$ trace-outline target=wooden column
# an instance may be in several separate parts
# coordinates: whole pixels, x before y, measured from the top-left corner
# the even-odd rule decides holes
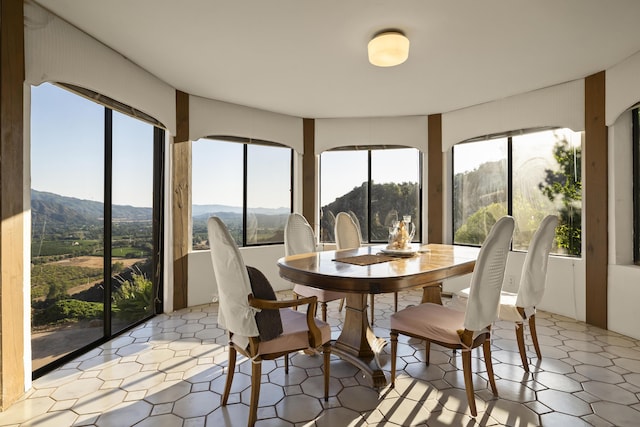
[[[427,238],[427,243],[443,243],[443,177],[442,128],[442,118],[441,114],[428,115],[428,147],[427,176],[428,180],[427,185],[427,219],[428,223]]]
[[[303,119],[303,142],[304,152],[302,162],[302,213],[315,231],[315,220],[317,211],[315,190],[316,190],[317,175],[315,155],[315,119]]]
[[[586,269],[586,319],[587,323],[606,329],[607,325],[608,225],[608,142],[607,127],[605,123],[605,72],[603,71],[585,78],[585,128],[583,190],[584,203],[583,207],[584,229],[582,235],[585,250],[584,257]]]
[[[176,109],[177,129],[172,146],[172,210],[173,216],[172,220],[173,232],[173,282],[174,286],[173,297],[173,306],[174,310],[185,308],[188,303],[188,255],[191,244],[190,225],[191,211],[191,144],[189,138],[189,94],[176,90]]]
[[[23,137],[23,89],[25,68],[24,57],[23,0],[1,0],[0,5],[0,210],[1,214],[0,235],[0,409],[5,409],[18,399],[24,392],[25,383],[24,358],[24,309],[26,296],[24,292],[24,265],[23,256],[25,248],[24,236],[24,192],[29,190],[24,188],[24,163],[29,160],[24,158]]]

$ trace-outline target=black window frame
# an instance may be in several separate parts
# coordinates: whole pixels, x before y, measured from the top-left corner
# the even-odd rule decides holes
[[[389,149],[416,149],[418,153],[418,216],[419,222],[413,221],[416,228],[415,236],[412,241],[414,243],[422,243],[423,213],[423,156],[421,151],[415,147],[399,146],[347,146],[328,150],[328,152],[347,151],[367,151],[367,205],[366,220],[364,225],[366,228],[366,240],[362,243],[369,244],[376,244],[387,243],[387,240],[377,240],[371,239],[372,231],[372,216],[371,212],[372,206],[372,186],[374,182],[372,178],[372,151],[383,151]],[[320,241],[323,243],[334,243],[335,239],[332,241]],[[320,193],[322,190],[322,182],[319,182]],[[321,156],[320,158],[320,170],[322,169]],[[322,206],[320,206],[320,214],[322,214]]]
[[[528,133],[534,133],[560,129],[556,127],[542,127],[497,134],[474,138],[461,142],[457,145],[473,142],[487,141],[502,138],[506,138],[506,184],[506,201],[507,215],[513,215],[513,138]],[[455,174],[453,173],[455,161],[455,150],[452,148],[450,183],[452,190],[451,194],[452,218],[455,218],[456,197],[454,184]],[[578,258],[582,256],[582,249],[580,255],[562,254],[553,254],[569,258]],[[455,221],[451,221],[452,242],[454,240],[456,231],[455,226]],[[477,245],[469,243],[454,243],[455,245],[480,247],[481,243]],[[519,252],[527,252],[527,250],[521,249],[513,249],[513,240],[510,244],[510,251]]]
[[[633,176],[632,180],[633,208],[633,261],[635,265],[640,265],[640,108],[636,107],[631,110],[632,118],[632,138]]]
[[[104,224],[103,233],[104,249],[103,282],[104,286],[103,301],[103,333],[102,337],[70,352],[31,372],[34,380],[85,353],[123,334],[163,312],[163,271],[162,264],[164,257],[164,204],[165,130],[158,121],[145,114],[105,96],[84,88],[68,84],[52,83],[56,86],[101,105],[104,109],[104,133],[103,137],[104,173]],[[154,301],[151,313],[115,332],[112,331],[112,290],[110,285],[112,281],[112,265],[111,261],[112,239],[112,179],[113,165],[112,161],[113,135],[113,110],[153,126],[153,166],[152,237],[153,245],[152,254]]]
[[[248,211],[247,204],[249,187],[247,170],[248,168],[248,150],[250,145],[259,145],[275,147],[287,149],[290,151],[290,177],[289,190],[290,194],[289,203],[289,213],[293,213],[294,199],[294,157],[294,149],[283,144],[270,141],[242,137],[213,135],[200,138],[198,141],[207,140],[225,142],[231,142],[243,144],[243,157],[242,161],[243,169],[243,181],[242,186],[243,190],[242,201],[242,242],[237,246],[242,247],[257,247],[279,245],[284,244],[284,233],[282,241],[273,242],[251,243],[247,243],[247,225]]]

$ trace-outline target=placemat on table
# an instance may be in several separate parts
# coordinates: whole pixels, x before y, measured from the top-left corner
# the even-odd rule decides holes
[[[366,254],[364,255],[352,256],[333,259],[335,261],[357,265],[361,266],[365,266],[390,261],[398,259],[392,256],[373,254]]]

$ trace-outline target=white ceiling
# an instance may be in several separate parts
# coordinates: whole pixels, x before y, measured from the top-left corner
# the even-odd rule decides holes
[[[312,118],[417,115],[441,113],[580,78],[611,67],[640,50],[640,0],[243,0],[37,0],[37,2],[112,48],[177,89],[192,94],[295,116]],[[368,64],[366,46],[374,32],[394,27],[405,32],[411,42],[409,59],[398,67],[380,68]]]

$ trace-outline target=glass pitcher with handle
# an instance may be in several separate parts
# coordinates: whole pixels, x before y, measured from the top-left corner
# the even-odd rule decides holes
[[[415,234],[415,227],[411,220],[411,215],[404,215],[402,221],[393,221],[392,225],[389,228],[389,236],[387,249],[398,250],[406,250],[411,248],[411,242]]]

